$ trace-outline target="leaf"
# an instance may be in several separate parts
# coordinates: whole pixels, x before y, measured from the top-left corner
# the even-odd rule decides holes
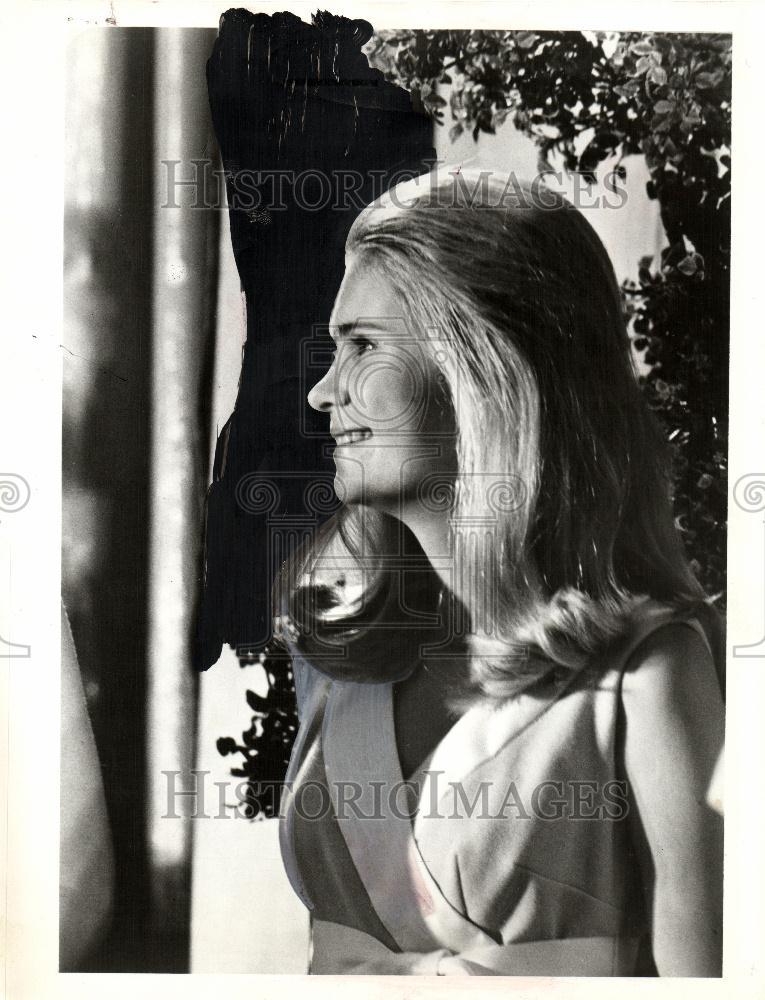
[[[423,103],[430,107],[442,107],[446,106],[446,100],[438,94],[432,92],[423,98]]]
[[[515,41],[517,46],[523,49],[529,49],[534,46],[539,39],[538,35],[532,32],[518,32],[515,36]]]
[[[677,268],[680,272],[688,276],[695,274],[697,270],[697,265],[693,254],[689,254],[678,263]]]
[[[630,45],[630,51],[635,54],[640,56],[649,54],[653,51],[653,47],[652,43],[644,39],[642,39],[635,42]]]
[[[271,706],[267,700],[249,689],[246,694],[246,700],[248,705],[253,711],[261,713],[266,713],[271,710]]]
[[[449,131],[449,138],[452,143],[464,132],[464,128],[461,122],[458,122],[452,126]]]
[[[238,748],[234,739],[230,737],[220,737],[216,742],[216,749],[220,755],[225,756],[237,752]]]
[[[648,79],[658,86],[663,86],[667,81],[667,74],[665,69],[662,66],[654,65],[648,73]]]
[[[695,76],[694,83],[700,89],[708,89],[717,85],[721,81],[723,73],[719,71],[712,73],[702,71]]]
[[[560,130],[558,126],[545,123],[537,127],[536,131],[546,139],[558,139],[560,136]]]
[[[661,114],[667,114],[671,112],[675,109],[675,105],[673,102],[666,100],[659,100],[654,106],[654,112]]]
[[[634,75],[639,76],[645,73],[654,66],[653,61],[647,56],[643,56],[636,63]]]

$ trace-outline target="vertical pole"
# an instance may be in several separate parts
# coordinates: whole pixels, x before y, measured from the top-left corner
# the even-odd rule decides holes
[[[218,210],[204,207],[206,193],[200,183],[204,166],[191,161],[209,159],[212,139],[204,67],[215,33],[200,30],[164,29],[156,32],[154,106],[154,262],[151,412],[151,473],[149,483],[149,547],[147,749],[147,836],[151,881],[153,940],[158,956],[172,954],[187,967],[191,824],[196,805],[193,797],[174,794],[192,791],[197,685],[190,661],[190,635],[197,596],[204,490],[207,475],[208,431],[200,417],[200,399],[208,392],[212,353]],[[178,183],[199,178],[199,188]]]

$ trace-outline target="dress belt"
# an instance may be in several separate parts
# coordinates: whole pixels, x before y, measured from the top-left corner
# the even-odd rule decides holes
[[[481,944],[456,954],[444,948],[429,952],[393,952],[375,938],[361,931],[328,921],[313,920],[311,975],[486,975],[580,977],[633,976],[639,943],[638,938],[612,937],[564,938],[505,944]]]

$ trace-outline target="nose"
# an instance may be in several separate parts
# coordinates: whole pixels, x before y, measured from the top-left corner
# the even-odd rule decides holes
[[[312,408],[319,412],[328,412],[334,406],[339,405],[341,401],[338,397],[339,387],[337,373],[337,354],[330,367],[324,375],[313,387],[307,395],[307,401]]]

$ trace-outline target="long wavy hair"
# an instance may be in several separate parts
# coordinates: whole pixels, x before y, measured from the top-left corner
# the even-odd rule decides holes
[[[421,484],[420,502],[449,510],[453,584],[446,593],[414,537],[402,523],[368,505],[346,504],[284,565],[275,590],[276,632],[288,637],[317,668],[335,678],[364,682],[387,682],[408,676],[427,646],[431,654],[455,649],[454,635],[462,635],[462,653],[469,658],[469,698],[507,699],[554,675],[563,678],[608,665],[604,654],[650,606],[662,606],[698,614],[718,646],[722,623],[689,566],[673,519],[670,445],[640,392],[616,279],[605,248],[581,212],[551,190],[498,173],[443,170],[398,186],[361,212],[348,235],[345,254],[379,270],[400,293],[409,331],[432,342],[456,423],[457,474],[449,482],[435,475]]]

